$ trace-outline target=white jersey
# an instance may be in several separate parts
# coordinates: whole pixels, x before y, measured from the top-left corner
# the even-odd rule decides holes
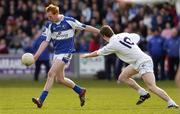
[[[116,34],[111,37],[108,44],[102,48],[97,51],[98,55],[107,55],[113,53],[114,53],[123,61],[130,64],[139,64],[145,62],[152,59],[151,58],[151,57],[144,53],[137,45],[140,39],[140,36],[138,34],[132,33],[118,33],[120,34]]]

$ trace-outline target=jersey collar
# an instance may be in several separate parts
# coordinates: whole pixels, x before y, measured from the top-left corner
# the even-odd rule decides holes
[[[109,42],[110,42],[114,39],[116,34],[114,34],[114,35],[110,37]]]
[[[61,23],[64,19],[64,15],[61,15],[62,17],[61,20],[60,20],[57,22],[56,23],[57,25]],[[59,16],[60,16],[60,15],[59,15]]]

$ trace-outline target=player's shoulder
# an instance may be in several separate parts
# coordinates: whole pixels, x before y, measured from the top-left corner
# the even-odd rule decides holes
[[[72,17],[68,16],[64,16],[64,20],[67,21],[71,21],[75,22],[75,19]]]
[[[140,37],[141,36],[136,33],[130,33],[125,32],[117,34],[117,36],[122,38],[126,37],[131,38],[135,38],[139,39]]]
[[[114,34],[110,39],[108,45],[110,46],[114,46],[117,42],[118,41],[119,41],[118,35],[116,34]]]
[[[128,35],[125,33],[119,33],[114,35],[113,35],[111,39],[111,41],[121,40],[122,39]]]
[[[46,21],[44,25],[46,28],[50,28],[48,27],[53,23],[50,21]]]
[[[130,33],[124,32],[117,34],[118,37],[129,37],[130,35]]]

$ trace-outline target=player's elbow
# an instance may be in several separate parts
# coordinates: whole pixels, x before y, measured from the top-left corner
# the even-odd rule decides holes
[[[48,46],[49,42],[44,40],[42,43],[42,45],[47,46]]]

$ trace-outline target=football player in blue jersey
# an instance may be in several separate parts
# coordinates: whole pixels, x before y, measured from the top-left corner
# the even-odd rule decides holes
[[[99,33],[99,29],[95,28],[91,26],[87,25],[81,23],[75,19],[70,17],[67,17],[61,14],[59,14],[59,7],[55,5],[51,4],[50,5],[46,7],[46,14],[49,21],[50,22],[47,22],[41,35],[42,38],[43,36],[46,40],[41,43],[38,50],[37,51],[34,56],[35,62],[41,54],[48,45],[50,41],[52,41],[54,48],[54,55],[52,67],[49,69],[47,80],[43,90],[39,98],[32,98],[32,101],[36,104],[38,108],[41,108],[47,96],[49,91],[52,86],[55,79],[56,79],[56,81],[68,87],[73,89],[79,96],[80,101],[80,105],[83,106],[85,102],[85,97],[86,89],[81,87],[77,85],[71,80],[65,77],[65,72],[64,74],[65,66],[68,65],[71,59],[73,51],[74,52],[75,52],[74,43],[74,37],[75,31],[76,29],[88,31],[88,32]]]

